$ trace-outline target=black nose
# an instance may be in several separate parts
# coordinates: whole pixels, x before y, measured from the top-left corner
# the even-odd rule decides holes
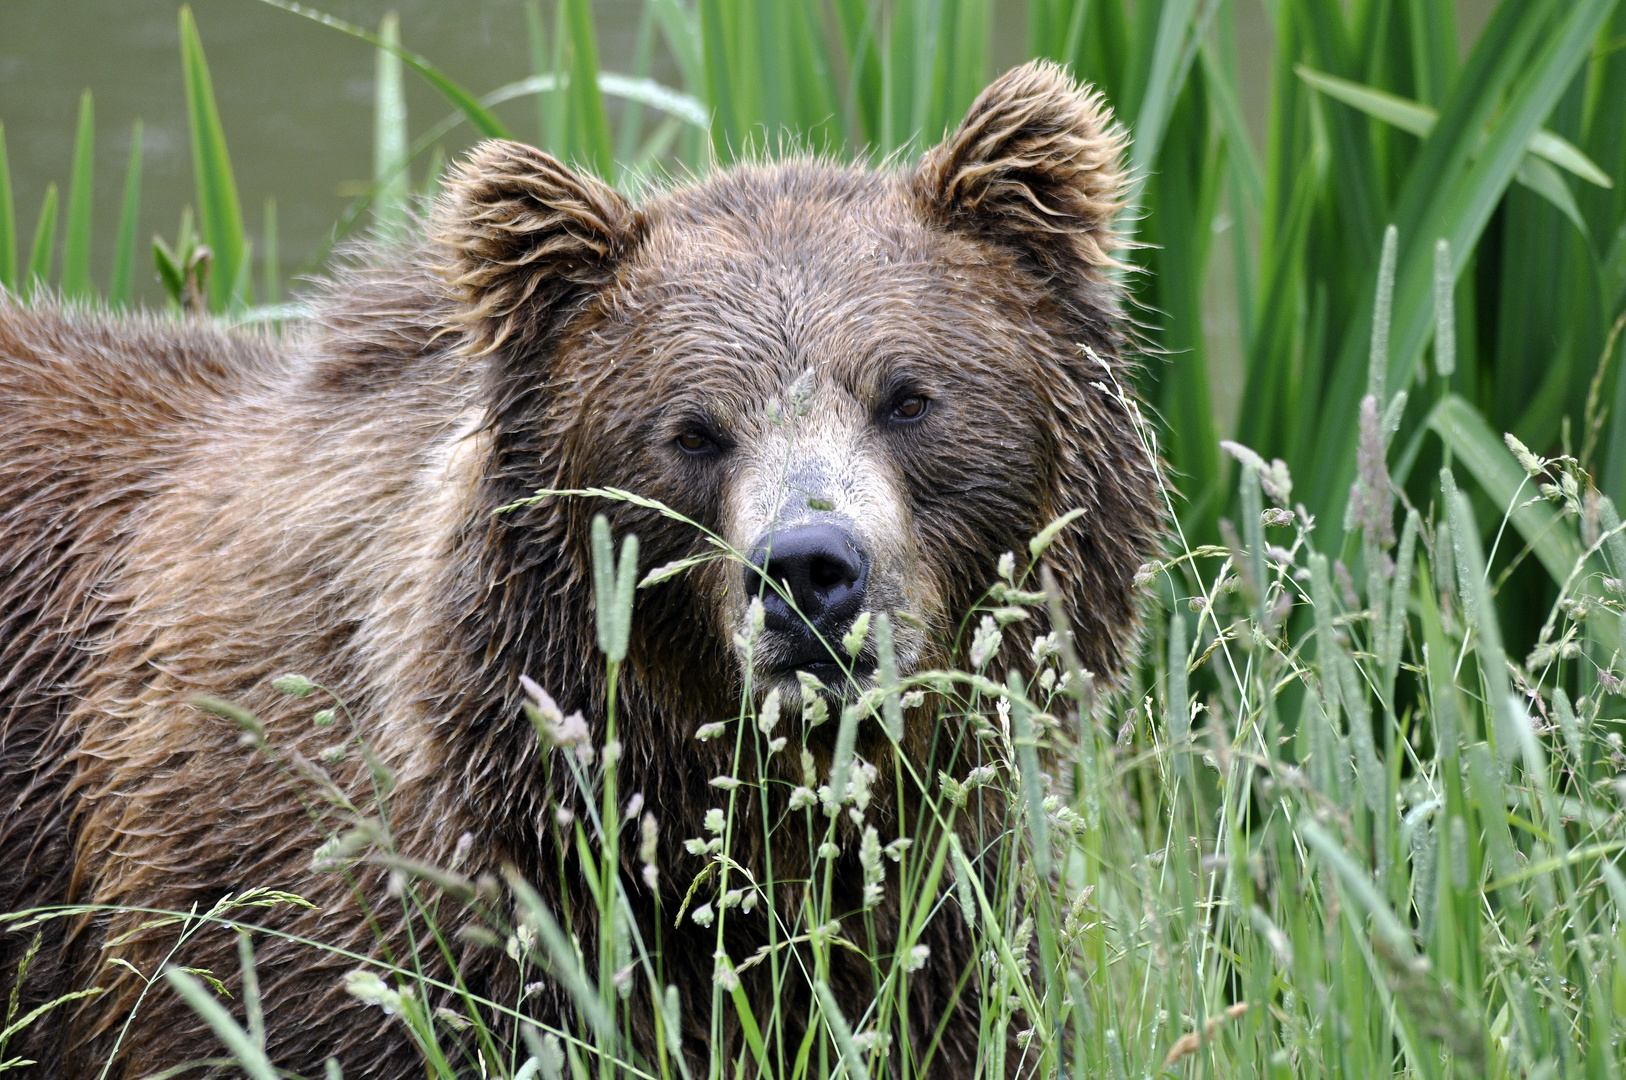
[[[828,659],[818,641],[819,636],[832,645],[844,634],[861,610],[868,576],[869,558],[853,536],[837,526],[823,525],[787,529],[762,538],[752,551],[752,566],[745,570],[745,582],[749,595],[762,597],[766,629],[800,644],[810,663]],[[763,576],[780,588],[764,585]],[[794,608],[778,590],[788,593]]]

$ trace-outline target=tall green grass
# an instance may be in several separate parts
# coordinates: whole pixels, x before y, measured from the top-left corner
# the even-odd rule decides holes
[[[1626,392],[1619,355],[1626,282],[1626,11],[1608,0],[1504,0],[1466,51],[1449,0],[1271,0],[1270,116],[1261,153],[1243,115],[1233,0],[1029,0],[1028,52],[1058,59],[1103,89],[1134,137],[1129,286],[1148,351],[1140,383],[1148,452],[1165,460],[1179,531],[1171,556],[1143,574],[1154,599],[1146,647],[1121,694],[1092,696],[1059,651],[1032,684],[990,682],[980,671],[913,675],[835,723],[882,725],[902,694],[928,689],[976,729],[977,777],[1010,813],[972,852],[948,839],[969,795],[932,777],[912,777],[933,813],[897,858],[865,855],[915,918],[958,904],[979,942],[966,990],[982,1001],[988,1076],[1005,1073],[1003,1027],[1016,1026],[1023,1070],[1066,1076],[1616,1076],[1626,1065],[1626,900],[1622,678]],[[943,135],[990,76],[987,0],[649,1],[634,52],[618,73],[598,53],[588,3],[526,6],[531,75],[482,94],[458,86],[406,46],[412,29],[387,19],[376,34],[281,0],[271,2],[379,46],[376,185],[340,224],[400,229],[411,194],[433,189],[452,127],[526,138],[633,191],[662,169],[704,170],[793,141],[842,158],[914,152]],[[578,991],[579,1023],[547,1033],[516,1023],[520,1004],[457,998],[461,1029],[429,1008],[460,988],[428,986],[412,966],[363,965],[350,988],[407,1024],[432,1075],[683,1074],[671,1045],[639,1060],[617,1033],[619,970],[667,1016],[656,943],[608,934],[598,956],[578,956],[569,927],[514,881],[518,921],[490,927],[516,960]],[[241,319],[279,298],[274,213],[267,213],[260,292],[197,28],[183,8],[183,62],[201,227],[153,249],[174,303]],[[744,1016],[724,963],[709,1015],[753,1031],[737,1060],[711,1060],[711,1074],[930,1073],[907,1054],[900,999],[912,959],[872,955],[879,992],[870,1012],[846,1017],[824,997],[806,1046],[785,1046],[786,1016]],[[51,186],[22,253],[0,127],[0,283],[26,295],[47,282],[86,298],[94,124],[83,104],[57,279],[58,190]],[[686,839],[714,860],[689,909],[720,921],[750,893],[729,875],[732,809],[752,789],[723,787],[714,834]],[[801,909],[774,913],[777,939],[865,950],[863,914],[829,911],[812,881]],[[1216,275],[1233,279],[1243,387],[1238,418],[1214,415]],[[270,1075],[255,1037],[259,1005],[225,1013],[183,974],[146,973],[179,983],[251,1075]],[[574,827],[607,869],[622,842],[612,774],[578,769],[599,815]],[[109,300],[129,299],[140,188],[139,151],[130,157]],[[411,138],[399,82],[404,67],[436,86],[452,112]],[[997,649],[999,618],[1045,599],[1033,581],[991,582],[984,643]],[[826,842],[818,788],[850,792],[850,759],[839,776],[810,777],[806,826],[775,842]],[[776,750],[748,706],[724,730],[741,761]],[[519,97],[534,100],[533,119],[511,131],[497,112]],[[649,81],[657,48],[671,55],[679,87]],[[424,902],[448,877],[415,880],[404,902]],[[617,928],[615,892],[606,890],[598,918]]]

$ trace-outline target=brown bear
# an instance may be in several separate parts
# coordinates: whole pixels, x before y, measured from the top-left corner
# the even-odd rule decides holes
[[[69,902],[186,912],[257,886],[288,890],[312,902],[250,911],[270,1059],[310,1076],[333,1054],[351,1079],[424,1074],[402,1024],[345,992],[344,977],[363,957],[412,955],[399,878],[364,860],[339,873],[312,868],[328,815],[288,773],[323,771],[359,801],[371,782],[387,782],[390,850],[476,879],[512,868],[574,921],[592,958],[592,909],[558,813],[576,797],[524,714],[524,676],[586,719],[601,746],[607,671],[597,647],[589,522],[597,512],[640,540],[644,569],[715,551],[700,532],[645,505],[557,495],[496,514],[541,489],[616,487],[662,502],[748,555],[750,566],[711,560],[638,592],[629,653],[617,686],[618,785],[659,819],[659,876],[643,874],[634,830],[621,844],[626,890],[647,936],[661,910],[663,980],[679,989],[683,1048],[700,1076],[708,1054],[737,1054],[740,1032],[709,1030],[718,933],[674,917],[702,860],[679,845],[700,835],[729,753],[696,729],[739,713],[742,693],[797,695],[799,670],[820,676],[835,711],[877,677],[868,645],[845,677],[831,649],[862,611],[888,612],[903,674],[966,662],[965,625],[1009,552],[1067,510],[1084,510],[1047,551],[1082,665],[1111,679],[1136,628],[1135,570],[1155,549],[1163,520],[1156,474],[1123,391],[1125,326],[1111,253],[1124,182],[1121,135],[1101,101],[1049,64],[1030,63],[992,83],[954,133],[912,167],[866,168],[810,159],[743,165],[649,196],[639,205],[523,144],[484,142],[453,173],[416,248],[366,247],[314,295],[311,319],[281,336],[0,300],[0,912]],[[25,1004],[96,986],[104,992],[51,1011],[11,1045],[51,1076],[140,1076],[221,1051],[209,1028],[155,973],[166,963],[207,969],[236,988],[239,937],[213,925],[186,937],[136,910],[49,921],[24,987]],[[929,960],[909,985],[911,1015],[932,1075],[969,1075],[978,1059],[978,1018],[960,979],[974,959],[951,905],[928,929]],[[469,988],[551,1024],[570,1014],[570,997],[551,980],[525,989],[504,951],[449,934],[470,917],[439,907],[448,947],[418,950],[437,978],[456,965]],[[321,756],[343,729],[313,725],[314,703],[269,685],[287,671],[332,688],[370,751]],[[805,1018],[810,989],[798,978],[772,985],[763,964],[739,975],[748,1000]],[[874,994],[868,967],[833,953],[830,991],[855,1018]],[[771,902],[731,914],[723,946],[737,961],[763,945]],[[273,754],[241,744],[239,731],[194,703],[200,694],[233,702],[259,717]],[[923,763],[937,745],[930,705],[912,708],[900,746]],[[850,844],[835,863],[836,907],[856,908],[861,872]],[[653,1057],[655,1012],[631,1000],[633,1043]],[[35,931],[2,935],[0,966],[12,973]],[[875,912],[880,949],[896,939],[897,911]],[[877,799],[871,818],[896,831],[891,800]],[[761,864],[747,837],[734,857]]]

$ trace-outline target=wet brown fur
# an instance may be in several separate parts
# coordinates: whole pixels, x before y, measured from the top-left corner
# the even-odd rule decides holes
[[[0,910],[73,901],[184,910],[257,885],[295,890],[321,909],[255,912],[256,922],[373,956],[379,949],[343,875],[309,870],[319,833],[283,771],[188,699],[209,693],[256,712],[278,752],[312,759],[337,735],[309,723],[315,704],[272,691],[270,677],[295,670],[336,689],[398,781],[388,805],[396,847],[413,858],[446,866],[463,832],[476,838],[462,870],[472,876],[510,866],[564,902],[553,808],[564,788],[518,708],[525,673],[570,709],[601,716],[604,685],[593,629],[586,532],[596,511],[642,539],[644,567],[700,551],[692,532],[640,508],[560,498],[497,517],[491,511],[542,488],[614,485],[660,499],[705,524],[717,521],[724,473],[672,457],[673,425],[699,412],[718,425],[759,412],[808,366],[872,403],[900,370],[926,383],[939,403],[930,432],[885,444],[909,488],[916,543],[942,597],[932,664],[955,661],[957,624],[994,578],[996,560],[1065,510],[1088,511],[1049,551],[1084,665],[1110,678],[1136,625],[1132,577],[1160,533],[1155,477],[1110,379],[1120,370],[1117,298],[1108,277],[1122,142],[1098,100],[1039,63],[1008,74],[980,98],[959,130],[915,168],[887,173],[810,161],[742,166],[630,206],[611,190],[515,143],[484,143],[460,168],[417,251],[367,256],[336,272],[307,328],[284,340],[147,317],[120,318],[0,301],[0,722]],[[717,799],[706,782],[728,765],[724,751],[691,738],[698,725],[733,713],[741,683],[717,599],[733,572],[718,563],[639,594],[632,649],[619,700],[622,792],[640,792],[661,818],[662,902],[669,919],[700,862],[679,849]],[[274,1061],[312,1075],[335,1053],[352,1079],[421,1074],[398,1024],[344,995],[341,976],[355,964],[261,933],[255,939]],[[79,1076],[104,1059],[139,986],[108,954],[152,972],[175,939],[166,928],[104,948],[143,919],[122,914],[53,924],[27,991],[32,1000],[93,984],[109,992],[43,1022],[21,1047],[52,1075]],[[219,1051],[203,1024],[164,988],[154,988],[119,1053],[126,1077]],[[664,930],[666,977],[683,991],[687,1052],[706,1053],[713,937],[690,924]],[[935,1025],[969,956],[951,917],[930,931],[931,963],[911,984],[920,1021]],[[470,950],[460,958],[471,988],[501,1001],[519,996],[513,966],[497,952]],[[966,1075],[975,1059],[976,1015],[961,1004],[946,1031],[935,1069]],[[236,973],[236,938],[206,930],[175,961]],[[401,906],[369,872],[359,882],[394,948],[404,944]],[[871,994],[867,967],[835,965],[832,988],[857,1016]],[[737,962],[762,943],[762,918],[732,913],[728,946]],[[354,753],[332,776],[360,799],[368,775]],[[628,854],[628,887],[649,922],[654,908]],[[557,1018],[565,998],[547,988],[526,1007]],[[14,968],[26,939],[0,938],[0,971]],[[923,759],[935,751],[916,723],[904,748]],[[860,874],[850,852],[837,877],[855,898]],[[881,944],[892,941],[897,912],[881,910]],[[654,1035],[647,1010],[633,1024],[645,1048]],[[760,967],[746,989],[766,1005]]]

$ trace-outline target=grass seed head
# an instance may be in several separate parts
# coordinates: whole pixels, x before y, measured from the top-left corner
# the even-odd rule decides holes
[[[781,699],[780,690],[776,687],[769,692],[764,700],[758,714],[758,728],[765,735],[770,734],[779,721],[781,708]]]
[[[1001,633],[993,615],[983,615],[977,629],[974,633],[969,658],[974,670],[981,671],[997,652],[1001,642]]]

